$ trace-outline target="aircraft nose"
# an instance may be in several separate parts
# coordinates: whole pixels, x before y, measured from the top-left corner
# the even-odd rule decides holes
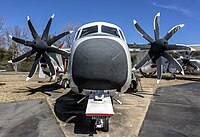
[[[98,90],[109,89],[118,89],[123,86],[127,79],[128,69],[127,61],[125,52],[121,44],[115,41],[110,39],[96,38],[97,39],[92,39],[86,40],[79,44],[75,51],[73,59],[72,70],[72,74],[74,83],[80,88],[87,89],[94,89]]]

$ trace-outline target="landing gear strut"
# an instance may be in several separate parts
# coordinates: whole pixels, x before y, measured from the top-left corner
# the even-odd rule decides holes
[[[102,129],[102,131],[107,132],[109,131],[109,117],[104,116],[100,117],[99,115],[99,117],[95,116],[93,117],[92,118],[92,122],[94,125],[94,129]]]

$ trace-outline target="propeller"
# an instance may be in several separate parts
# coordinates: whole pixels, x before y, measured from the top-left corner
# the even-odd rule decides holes
[[[189,66],[195,69],[195,70],[199,70],[200,68],[200,66],[198,62],[196,61],[194,60],[196,60],[194,56],[193,58],[193,56],[195,52],[195,50],[190,51],[192,52],[186,52],[188,51],[184,52],[184,54],[183,55],[178,52],[175,51],[174,53],[177,58],[177,60],[179,60],[183,66],[187,67],[188,66]]]
[[[190,48],[184,45],[180,44],[169,44],[168,41],[176,32],[184,26],[184,24],[177,25],[170,30],[168,32],[163,38],[160,38],[160,13],[157,13],[154,19],[154,32],[155,40],[148,35],[139,25],[135,19],[133,22],[136,29],[150,44],[151,45],[150,50],[149,50],[147,55],[135,66],[135,69],[139,69],[141,67],[147,62],[151,60],[153,63],[157,65],[157,83],[159,83],[161,78],[162,78],[163,66],[161,58],[161,56],[165,58],[171,63],[183,74],[184,74],[184,72],[179,62],[170,55],[165,51],[172,50],[190,50]]]
[[[35,61],[34,62],[26,80],[27,81],[32,78],[38,67],[39,63],[41,59],[44,59],[48,65],[51,73],[51,76],[54,80],[55,78],[55,70],[48,53],[50,52],[59,54],[63,56],[68,57],[69,55],[70,54],[66,52],[55,47],[51,47],[52,44],[63,37],[73,32],[74,31],[67,31],[60,34],[51,38],[49,38],[49,31],[52,21],[53,17],[54,19],[54,13],[49,20],[41,37],[39,36],[31,22],[29,15],[27,18],[28,25],[32,35],[33,39],[32,41],[25,40],[20,38],[14,37],[10,35],[9,35],[12,40],[16,42],[32,48],[33,49],[24,54],[12,60],[8,61],[10,63],[14,63],[22,61],[34,54],[36,53]]]

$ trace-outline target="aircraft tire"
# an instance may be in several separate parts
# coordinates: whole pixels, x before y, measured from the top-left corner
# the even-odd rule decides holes
[[[134,80],[132,80],[131,83],[130,88],[133,89],[137,89],[137,82]]]
[[[61,85],[59,85],[63,88],[67,88],[67,84],[66,81],[62,80],[61,83]]]
[[[103,122],[103,126],[102,131],[107,132],[109,131],[109,119],[107,118],[108,119],[104,119]]]

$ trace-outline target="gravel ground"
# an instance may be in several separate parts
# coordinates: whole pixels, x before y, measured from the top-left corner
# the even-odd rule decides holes
[[[27,81],[26,80],[28,73],[22,72],[18,73],[12,72],[1,72],[0,75],[0,102],[8,102],[21,101],[33,99],[39,99],[44,98],[49,95],[48,92],[49,91],[44,91],[42,85],[46,85],[48,87],[49,84],[51,88],[52,82],[46,82],[48,81],[48,77],[47,79],[44,79],[45,83],[41,83],[37,81],[39,81],[38,75],[35,75],[31,80]]]

